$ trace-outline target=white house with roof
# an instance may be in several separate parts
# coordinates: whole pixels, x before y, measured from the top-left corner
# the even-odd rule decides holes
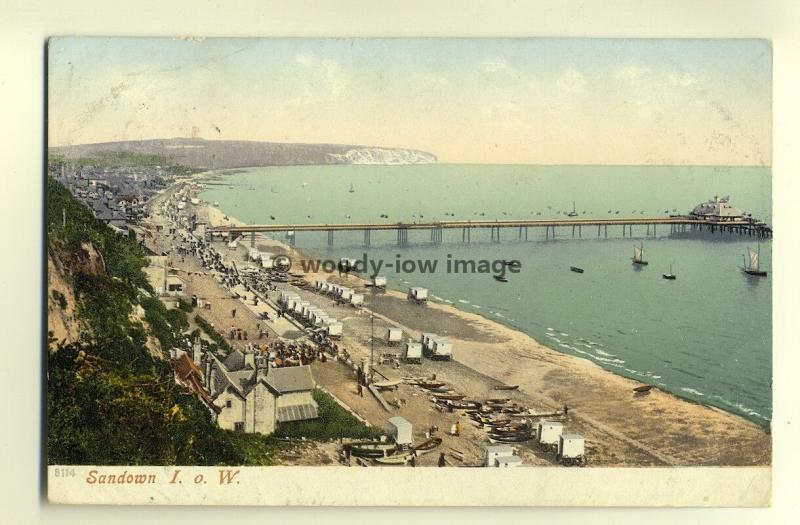
[[[216,415],[217,424],[222,428],[241,432],[267,434],[272,434],[280,423],[318,418],[318,406],[312,395],[315,385],[310,367],[305,366],[278,368],[267,366],[266,357],[236,349],[222,360],[208,351],[204,358],[206,387],[210,394],[214,405],[220,410]]]

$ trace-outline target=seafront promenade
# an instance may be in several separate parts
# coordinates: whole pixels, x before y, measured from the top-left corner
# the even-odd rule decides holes
[[[493,388],[496,384],[518,384],[520,388],[509,396],[539,413],[552,413],[567,405],[570,411],[563,419],[565,429],[586,436],[590,466],[670,465],[766,465],[771,461],[770,436],[760,427],[734,415],[678,398],[659,389],[646,396],[635,396],[632,389],[640,384],[610,373],[585,360],[552,351],[520,332],[443,304],[414,305],[399,293],[373,294],[358,277],[308,273],[301,277],[310,284],[319,278],[341,283],[365,294],[365,307],[357,310],[347,306],[329,306],[344,323],[344,336],[339,345],[356,361],[370,357],[374,333],[382,335],[389,326],[401,327],[407,337],[417,340],[422,332],[435,332],[453,341],[456,355],[453,362],[424,361],[421,365],[402,364],[399,368],[378,368],[385,375],[398,378],[434,374],[471,399],[497,395]],[[447,436],[445,445],[477,460],[482,447],[487,444],[486,435],[460,414],[437,411],[426,396],[410,385],[402,384],[390,398],[400,406],[388,413],[371,396],[359,397],[352,369],[334,360],[312,365],[317,382],[374,425],[383,427],[388,418],[398,414],[412,422],[419,433],[434,425],[445,431],[458,420],[464,430],[460,436]],[[187,292],[200,294],[216,303],[208,314],[212,323],[224,330],[232,322],[255,335],[260,311],[247,307],[242,315],[230,320],[230,309],[241,306],[242,299],[201,271],[196,261],[187,256],[184,261],[172,261],[179,270],[192,273]],[[248,228],[232,219],[225,221],[220,211],[201,203],[191,210],[215,229]],[[300,257],[291,246],[253,235],[253,242],[259,250]],[[225,243],[211,241],[227,259],[245,265],[248,249],[242,242],[232,249]],[[527,464],[553,465],[553,458],[530,444],[519,447]],[[307,288],[284,283],[278,289],[289,289],[314,302],[327,306],[331,300]],[[161,250],[168,250],[174,241],[153,226],[154,241]],[[303,337],[289,328],[267,325],[273,337]],[[152,211],[175,190],[170,189],[152,202]],[[379,351],[391,351],[382,341],[378,343]],[[153,221],[165,220],[154,211]]]

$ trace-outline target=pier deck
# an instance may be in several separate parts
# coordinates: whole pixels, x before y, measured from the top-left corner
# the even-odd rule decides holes
[[[670,226],[670,232],[704,231],[726,233],[767,238],[772,237],[772,229],[764,223],[753,219],[715,220],[702,219],[690,216],[665,216],[661,217],[609,218],[602,219],[582,218],[532,220],[528,219],[512,220],[461,220],[430,222],[300,224],[283,224],[228,226],[219,226],[206,230],[209,236],[231,234],[238,235],[262,233],[291,232],[328,232],[328,245],[333,245],[333,233],[337,231],[364,231],[364,245],[370,246],[370,231],[397,231],[397,245],[407,244],[408,230],[430,230],[432,243],[442,243],[442,231],[446,229],[462,229],[462,242],[470,242],[470,232],[475,229],[490,229],[492,242],[499,242],[501,229],[518,228],[518,239],[528,240],[528,228],[546,228],[546,238],[556,237],[556,228],[572,228],[572,237],[583,237],[583,227],[597,227],[597,236],[608,235],[608,227],[622,226],[622,236],[633,236],[633,226],[646,227],[647,235],[656,235],[658,226]]]

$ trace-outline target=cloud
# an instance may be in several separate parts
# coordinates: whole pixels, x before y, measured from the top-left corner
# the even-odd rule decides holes
[[[629,81],[634,80],[648,76],[651,72],[650,68],[633,65],[629,65],[618,69],[614,73],[614,78],[618,80],[625,80]]]
[[[510,75],[518,75],[518,70],[507,63],[507,59],[498,57],[486,60],[480,64],[484,72],[489,73],[502,73]]]
[[[295,57],[296,62],[304,66],[310,66],[314,61],[314,56],[308,53],[298,53]]]
[[[582,73],[572,68],[568,68],[562,72],[556,81],[556,87],[562,92],[572,94],[577,94],[581,93],[585,90],[586,80]]]
[[[325,74],[325,81],[333,95],[337,95],[343,92],[350,82],[349,76],[343,71],[341,66],[338,62],[331,60],[323,60],[322,64]]]
[[[668,80],[672,85],[682,87],[689,87],[694,85],[698,83],[700,79],[696,76],[683,73],[674,73],[666,75]]]

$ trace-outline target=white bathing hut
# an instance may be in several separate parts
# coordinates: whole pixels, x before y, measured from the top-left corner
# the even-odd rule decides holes
[[[389,437],[398,445],[411,445],[413,442],[412,424],[404,418],[397,416],[388,419],[388,428],[387,428]]]
[[[585,441],[583,436],[572,434],[561,434],[559,438],[557,456],[558,461],[567,464],[577,464],[582,465],[585,461]]]
[[[514,456],[514,448],[509,445],[490,445],[488,446],[484,446],[484,467],[493,467],[497,466],[495,460],[498,458]]]
[[[559,443],[559,439],[563,432],[563,425],[561,422],[547,421],[540,421],[537,426],[538,442],[543,445],[547,445],[557,447]]]
[[[427,301],[428,297],[428,289],[421,287],[411,287],[408,291],[408,299],[418,303],[423,303]]]
[[[401,342],[403,337],[403,332],[401,328],[397,327],[389,327],[387,331],[387,336],[386,338],[387,342],[390,346],[395,344]]]
[[[423,352],[421,343],[417,343],[409,340],[405,343],[405,347],[403,353],[403,360],[408,363],[421,363],[422,357]]]

